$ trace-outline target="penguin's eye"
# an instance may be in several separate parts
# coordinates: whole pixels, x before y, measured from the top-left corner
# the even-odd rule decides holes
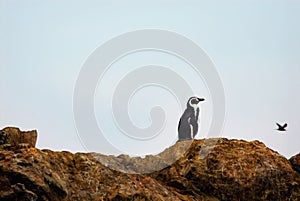
[[[196,100],[195,98],[191,100],[192,105],[193,104],[196,104],[197,102],[197,98]]]

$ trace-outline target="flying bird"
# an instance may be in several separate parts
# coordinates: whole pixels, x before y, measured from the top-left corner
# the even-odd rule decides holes
[[[286,131],[287,124],[286,122],[283,126],[278,123],[275,124],[278,126],[277,130],[280,131]]]
[[[188,99],[187,106],[187,107],[180,119],[178,126],[178,141],[182,141],[187,140],[194,139],[194,138],[197,134],[199,126],[199,116],[200,110],[198,106],[198,103],[205,100],[203,99],[205,98],[192,97]]]

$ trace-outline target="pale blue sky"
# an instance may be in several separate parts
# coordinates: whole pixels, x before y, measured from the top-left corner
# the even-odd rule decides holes
[[[140,29],[151,28],[169,30],[183,35],[197,43],[209,56],[213,61],[223,82],[226,99],[226,117],[222,137],[250,140],[258,139],[285,156],[289,157],[299,152],[300,144],[299,136],[300,130],[299,118],[300,88],[300,28],[299,24],[300,14],[300,1],[293,0],[269,1],[256,0],[248,1],[169,1],[72,1],[33,1],[1,0],[0,5],[0,89],[1,93],[0,108],[0,127],[17,126],[23,129],[38,129],[39,135],[37,147],[58,150],[85,151],[77,135],[73,118],[72,104],[73,92],[77,77],[84,62],[95,49],[108,40],[123,33]],[[283,134],[275,131],[275,122],[289,123],[288,131]],[[203,106],[202,115],[210,116],[209,104]],[[207,126],[203,125],[204,133]],[[190,80],[191,84],[196,80]]]

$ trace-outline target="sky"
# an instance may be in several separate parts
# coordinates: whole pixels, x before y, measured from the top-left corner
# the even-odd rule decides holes
[[[0,104],[0,127],[15,126],[24,130],[37,129],[39,134],[37,144],[37,148],[77,152],[96,151],[107,154],[125,153],[135,155],[156,154],[176,142],[177,123],[184,108],[180,108],[178,99],[188,100],[188,96],[180,97],[157,83],[138,86],[133,94],[126,94],[112,103],[112,98],[119,85],[127,88],[126,77],[139,68],[146,65],[165,66],[174,73],[168,74],[160,80],[170,83],[180,75],[193,90],[194,95],[206,98],[205,102],[201,104],[201,126],[197,138],[214,137],[224,137],[232,139],[258,140],[288,158],[300,152],[300,142],[299,138],[300,128],[299,120],[300,84],[300,1],[292,0],[203,1],[199,0],[133,1],[102,0],[98,1],[33,1],[1,0],[0,5],[0,88],[1,95]],[[147,29],[164,30],[181,35],[197,44],[207,55],[206,59],[211,60],[221,80],[225,97],[225,114],[224,123],[220,133],[209,133],[215,113],[211,89],[204,78],[196,74],[190,66],[179,57],[166,52],[151,50],[132,52],[113,62],[98,81],[93,96],[95,118],[106,140],[119,151],[115,152],[105,150],[102,139],[96,134],[78,132],[78,127],[74,113],[74,93],[82,70],[95,52],[105,44],[118,36],[138,30]],[[164,131],[148,139],[136,140],[134,136],[124,134],[114,122],[113,109],[118,108],[114,105],[128,104],[128,114],[134,125],[140,128],[147,128],[152,122],[150,115],[151,107],[160,106],[165,112]],[[276,131],[276,123],[288,123],[288,130],[284,133]],[[99,141],[99,147],[89,147],[87,142]],[[149,75],[142,71],[145,80]]]

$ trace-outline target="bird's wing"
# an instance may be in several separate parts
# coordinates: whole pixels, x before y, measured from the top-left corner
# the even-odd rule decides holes
[[[179,121],[178,128],[179,129],[182,119],[184,119],[184,120],[188,118],[190,115],[191,117],[191,112],[189,110],[185,110],[181,117]]]
[[[279,127],[280,127],[282,126],[278,123],[275,124]]]
[[[287,123],[286,122],[283,126],[283,128],[286,128],[287,127]]]

